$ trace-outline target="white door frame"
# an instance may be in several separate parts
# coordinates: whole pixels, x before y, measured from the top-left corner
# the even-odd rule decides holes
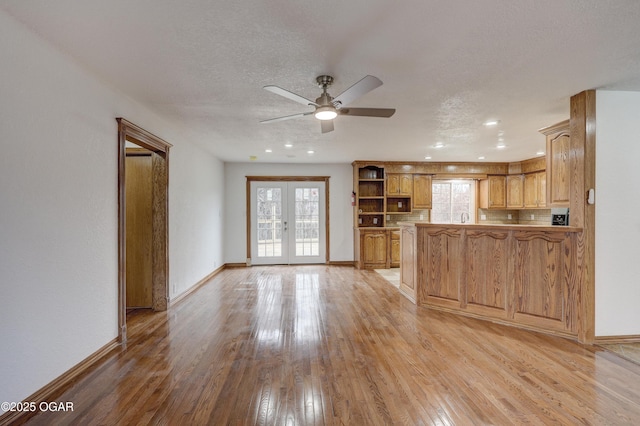
[[[252,242],[252,198],[251,183],[256,181],[267,182],[324,182],[324,205],[325,242],[324,253],[320,253],[324,258],[324,263],[329,263],[330,256],[330,252],[329,248],[330,244],[329,217],[329,176],[246,176],[246,215],[247,219],[246,226],[246,251],[247,261],[246,263],[249,267],[252,263],[252,256],[251,252]]]

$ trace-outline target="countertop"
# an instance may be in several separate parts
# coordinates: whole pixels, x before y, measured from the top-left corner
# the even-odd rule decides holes
[[[493,224],[477,223],[455,224],[441,224],[422,221],[413,221],[409,222],[398,222],[398,226],[427,227],[436,227],[454,229],[470,228],[479,229],[513,230],[524,231],[528,230],[535,231],[568,232],[581,232],[583,229],[579,227],[563,226],[541,225],[513,224]]]

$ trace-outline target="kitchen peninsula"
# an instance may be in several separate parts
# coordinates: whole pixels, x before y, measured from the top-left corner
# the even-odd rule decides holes
[[[435,224],[420,222],[405,222],[401,225],[401,268],[400,291],[417,305],[444,310],[574,338],[578,331],[578,314],[581,246],[579,238],[582,228],[559,226],[456,224]]]

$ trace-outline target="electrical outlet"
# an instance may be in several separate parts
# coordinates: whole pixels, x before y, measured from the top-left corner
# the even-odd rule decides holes
[[[401,209],[402,208],[402,204],[404,204],[400,201],[398,201],[398,208]]]
[[[420,214],[420,220],[424,220],[424,215],[422,214]]]
[[[508,214],[507,216],[508,220],[512,220],[512,214]]]
[[[535,220],[535,215],[533,214],[531,214],[530,217],[531,220]]]
[[[487,216],[484,214],[481,215],[481,220],[485,221],[486,219],[487,221]]]

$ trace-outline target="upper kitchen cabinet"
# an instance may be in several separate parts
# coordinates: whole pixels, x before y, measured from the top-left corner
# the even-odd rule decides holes
[[[545,171],[526,174],[524,178],[524,208],[543,208],[547,206],[546,201],[547,194],[546,193],[546,182],[547,176]]]
[[[497,175],[493,175],[488,177],[488,179],[484,179],[480,181],[480,208],[487,209],[506,209],[506,176]]]
[[[401,174],[391,173],[387,173],[387,195],[396,196],[406,196],[411,197],[413,190],[413,175],[408,173]]]
[[[514,209],[521,209],[524,205],[524,194],[523,175],[510,175],[506,177],[507,195],[507,201],[506,199],[507,208]]]
[[[569,162],[570,144],[569,119],[546,128],[540,129],[540,132],[546,136],[546,189],[547,195],[546,199],[548,207],[569,207],[570,199],[570,171]]]
[[[424,174],[413,174],[413,205],[414,209],[432,209],[432,176]]]

